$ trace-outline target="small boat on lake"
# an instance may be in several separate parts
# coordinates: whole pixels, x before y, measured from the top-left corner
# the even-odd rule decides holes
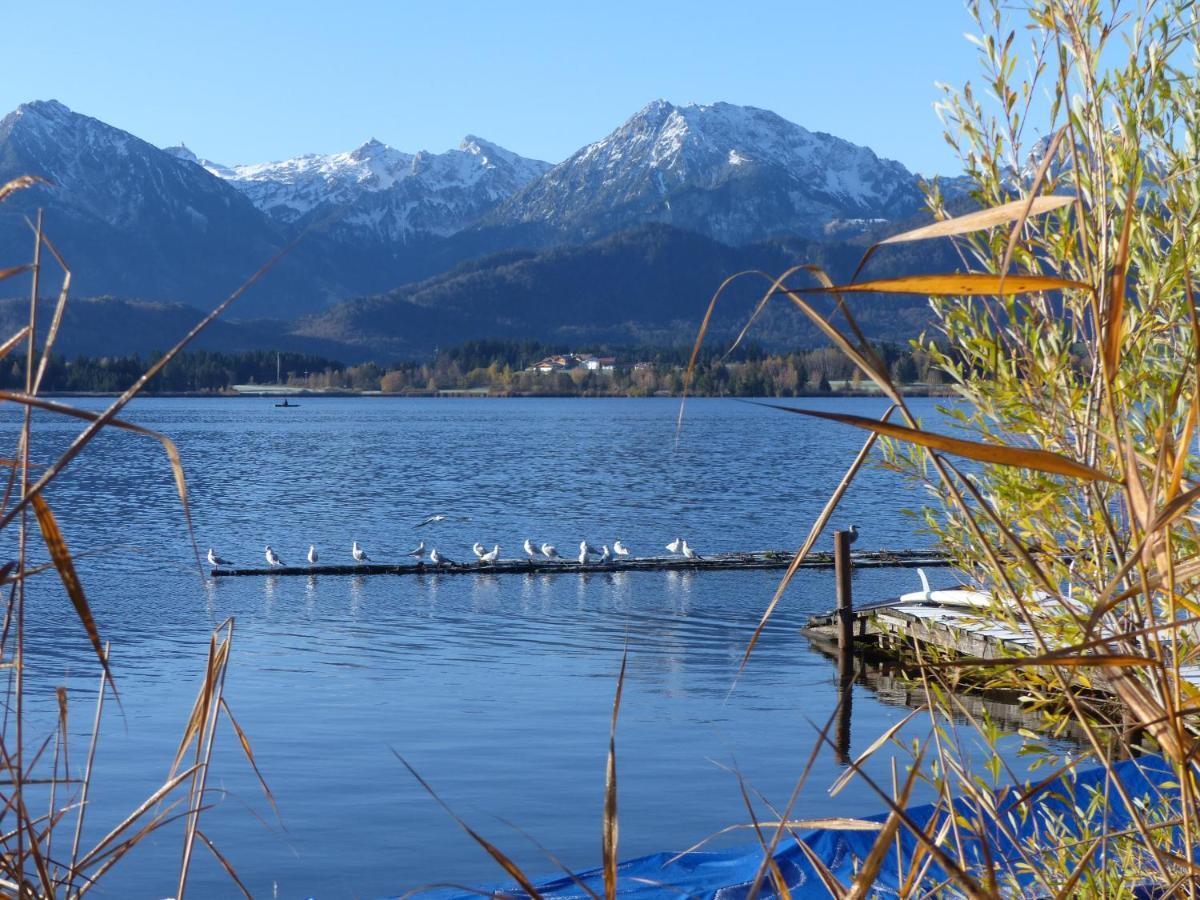
[[[285,398],[283,402],[274,404],[276,408],[298,408],[301,404],[292,404]]]

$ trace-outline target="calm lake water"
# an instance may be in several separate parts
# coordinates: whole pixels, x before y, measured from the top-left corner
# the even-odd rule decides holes
[[[454,809],[532,871],[553,874],[555,866],[502,818],[531,833],[573,867],[597,865],[609,715],[623,647],[630,657],[618,735],[622,856],[682,848],[724,827],[748,821],[730,765],[774,801],[783,804],[836,700],[834,667],[797,632],[810,613],[832,606],[832,572],[799,576],[735,691],[729,692],[743,650],[780,572],[639,573],[599,575],[252,578],[205,581],[196,574],[167,461],[154,441],[112,431],[48,492],[74,552],[95,551],[79,563],[102,634],[109,641],[124,709],[108,704],[89,831],[99,836],[163,781],[200,679],[210,627],[230,615],[238,624],[226,696],[250,738],[280,808],[276,819],[227,728],[209,784],[221,793],[202,824],[257,896],[374,897],[434,882],[495,882],[501,873],[407,773],[394,754],[402,753]],[[126,416],[176,439],[188,473],[199,544],[239,563],[260,564],[268,542],[291,564],[314,542],[327,562],[348,561],[351,540],[358,539],[375,560],[395,560],[421,537],[461,560],[475,539],[516,556],[526,535],[566,550],[622,538],[637,555],[657,554],[678,534],[702,552],[796,547],[863,440],[861,432],[730,400],[690,400],[679,444],[674,441],[677,402],[668,400],[305,400],[297,410],[276,410],[270,400],[142,400]],[[87,733],[96,689],[88,647],[57,583],[47,578],[30,592],[29,667],[45,711],[52,686],[66,683],[75,699],[73,732]],[[900,510],[923,503],[919,489],[876,467],[862,472],[833,524],[861,526],[860,548],[924,545]],[[181,833],[172,828],[137,850],[104,884],[103,896],[148,898],[172,894]],[[822,752],[796,815],[878,813],[880,802],[856,787],[831,800],[825,790],[841,770],[830,752]],[[856,688],[852,740],[856,752],[907,712]],[[866,601],[915,588],[912,571],[860,571],[855,594]],[[212,857],[198,849],[192,896],[229,896],[235,891]],[[35,449],[42,460],[76,434],[78,422],[42,416]],[[882,401],[805,399],[801,404],[878,416]],[[414,531],[414,522],[438,511],[469,517]],[[17,427],[11,411],[1,424],[8,439]],[[924,415],[935,415],[931,401],[913,402]]]

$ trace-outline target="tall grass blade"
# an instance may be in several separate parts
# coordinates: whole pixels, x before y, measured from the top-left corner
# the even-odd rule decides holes
[[[32,269],[32,264],[27,263],[16,266],[0,269],[0,280],[5,280],[16,276]]]
[[[1104,353],[1107,377],[1111,378],[1115,376],[1121,346],[1130,245],[1130,235],[1136,209],[1137,178],[1131,178],[1127,193],[1125,214],[1109,281],[1108,313],[1104,331]]]
[[[541,896],[530,880],[512,860],[468,825],[434,790],[430,785],[403,756],[394,750],[392,752],[424,789],[463,830],[500,865],[509,876],[513,878],[530,897],[539,900]]]
[[[45,544],[59,574],[64,587],[84,628],[115,694],[116,688],[97,626],[76,571],[71,555],[53,513],[43,497],[39,494],[33,498],[34,511]]]
[[[277,817],[279,817],[279,811],[274,796],[258,766],[250,743],[248,738],[233,714],[226,700],[223,696],[220,701],[220,705],[234,729],[245,756],[253,770],[255,775],[266,798],[270,804]]]
[[[610,737],[606,768],[605,793],[602,834],[602,860],[606,900],[615,900],[617,889],[618,844],[619,830],[617,802],[617,782],[615,738],[624,681],[627,669],[628,647],[625,647],[614,696],[610,728]]]
[[[1091,292],[1093,287],[1083,282],[1051,276],[1024,274],[1001,275],[989,273],[950,273],[906,276],[817,288],[792,287],[791,291],[810,294],[879,293],[912,294],[935,296],[1004,296],[1045,291],[1073,290]]]
[[[1089,466],[1049,451],[965,440],[923,430],[852,415],[791,407],[754,401],[743,401],[784,411],[837,422],[871,431],[931,449],[987,463],[1025,468],[1085,480],[1117,483],[1117,479]]]
[[[9,196],[19,190],[26,189],[37,184],[50,184],[47,180],[39,176],[27,175],[23,175],[12,179],[0,186],[0,202],[3,202]]]
[[[1031,195],[1028,199],[1016,200],[993,207],[945,220],[895,235],[878,242],[878,246],[968,234],[1015,222],[1019,224],[1032,215],[1039,215],[1061,208],[1074,202],[1074,195]],[[1044,159],[1049,160],[1052,153]]]
[[[210,839],[201,831],[197,829],[196,835],[215,857],[218,862],[248,900],[252,900],[252,895],[240,878],[231,864]]]
[[[814,522],[804,543],[797,552],[776,589],[748,643],[739,666],[738,677],[743,671],[769,620],[790,583],[822,533],[841,499],[867,458],[877,438],[876,434],[872,432]],[[881,417],[881,421],[887,422],[896,407],[892,405]]]

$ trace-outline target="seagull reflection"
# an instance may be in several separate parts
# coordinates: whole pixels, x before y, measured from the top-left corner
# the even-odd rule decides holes
[[[274,601],[278,582],[278,576],[274,575],[267,575],[264,579],[264,600],[267,607],[270,608]]]
[[[366,581],[365,576],[361,575],[354,575],[349,578],[350,611],[351,615],[356,618],[360,615]]]
[[[689,614],[691,595],[696,572],[688,570],[667,570],[666,575],[666,593],[670,601],[671,610],[677,614],[684,615]]]

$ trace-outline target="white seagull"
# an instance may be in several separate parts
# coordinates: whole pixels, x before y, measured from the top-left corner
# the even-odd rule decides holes
[[[586,542],[582,542],[578,559],[579,565],[586,565],[589,561],[588,547]]]
[[[548,559],[556,559],[560,558],[559,554],[554,546],[548,543],[543,543],[541,547],[541,553]]]
[[[453,561],[442,555],[435,546],[430,552],[430,558],[436,567],[445,564],[452,564]]]
[[[686,540],[682,540],[681,543],[680,552],[689,560],[694,560],[703,559],[687,544]]]
[[[613,553],[617,556],[625,556],[629,555],[629,551],[622,541],[618,539],[613,543]]]
[[[310,565],[315,565],[318,561],[318,554],[314,545],[310,545],[307,555],[307,559]]]
[[[273,549],[269,545],[265,546],[264,555],[269,566],[273,567],[286,565]]]
[[[676,538],[672,543],[666,545],[665,549],[672,553],[679,553],[684,543],[683,538]]]
[[[359,545],[357,541],[354,541],[352,548],[352,556],[356,562],[371,561],[369,556],[366,553]]]
[[[525,538],[523,546],[524,551],[531,561],[538,555],[538,549],[531,539]]]
[[[478,541],[473,544],[471,549],[478,559],[482,559],[486,551],[484,545]]]
[[[210,547],[207,554],[207,560],[211,566],[228,566],[233,564],[229,561],[224,559],[216,555],[213,549]]]
[[[489,564],[494,562],[499,558],[500,552],[500,547],[497,543],[491,550],[481,555],[479,559],[481,564]]]
[[[445,520],[447,517],[443,514],[436,514],[428,516],[414,526],[415,528],[419,528]]]
[[[849,535],[848,543],[853,544],[857,540],[859,535],[858,526],[855,524],[851,524],[848,529]]]
[[[597,555],[601,552],[593,547],[585,540],[580,542],[580,550],[590,555]]]
[[[603,544],[602,547],[602,553],[599,561],[601,564],[605,564],[609,562],[611,558],[610,550],[607,544]]]
[[[405,555],[419,559],[423,559],[425,555],[425,544],[423,540],[415,548]]]

